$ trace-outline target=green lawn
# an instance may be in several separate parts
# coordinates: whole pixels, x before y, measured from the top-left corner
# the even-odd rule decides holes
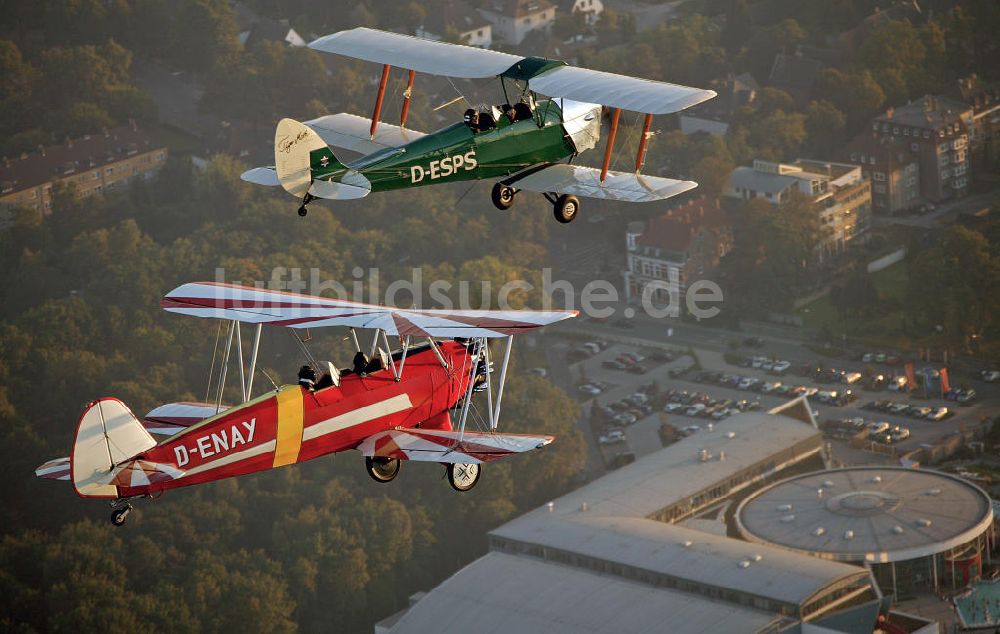
[[[900,262],[872,275],[873,282],[881,297],[880,306],[864,317],[852,316],[844,322],[827,295],[797,310],[796,314],[802,317],[805,326],[819,331],[826,327],[836,340],[845,332],[853,343],[864,342],[876,347],[908,348],[912,342],[903,333],[900,324],[904,312],[903,305],[907,279],[906,262]]]

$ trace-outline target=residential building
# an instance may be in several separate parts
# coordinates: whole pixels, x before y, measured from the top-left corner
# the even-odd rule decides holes
[[[754,102],[759,89],[757,82],[748,72],[738,75],[711,81],[709,86],[716,91],[717,97],[694,107],[684,110],[680,114],[681,130],[686,136],[697,132],[705,132],[718,136],[724,136],[728,131],[730,119],[739,108],[751,106]]]
[[[825,234],[817,255],[821,262],[826,256],[843,251],[854,239],[866,239],[870,223],[872,202],[870,181],[863,177],[861,167],[849,164],[799,159],[789,164],[755,160],[752,167],[739,166],[732,173],[724,195],[743,200],[762,198],[776,206],[791,200],[794,191],[806,196],[813,202]]]
[[[135,123],[74,140],[68,139],[64,144],[39,148],[37,153],[23,154],[17,159],[4,158],[0,168],[0,207],[22,206],[50,213],[52,205],[52,188],[57,183],[75,184],[80,196],[85,197],[119,188],[134,180],[149,178],[166,163],[167,149],[155,143]]]
[[[585,24],[591,26],[596,24],[604,10],[604,4],[602,0],[558,0],[558,10],[565,15],[570,15],[578,12],[583,15]]]
[[[282,42],[290,46],[303,47],[308,44],[294,29],[290,27],[287,20],[274,20],[266,18],[257,18],[250,26],[239,33],[239,41],[247,50],[262,42]]]
[[[832,43],[850,55],[854,55],[868,39],[880,33],[894,22],[903,22],[914,25],[923,24],[926,20],[925,14],[917,0],[894,0],[886,6],[876,7],[873,13],[860,21],[857,25],[833,38],[829,38]]]
[[[967,122],[971,123],[973,116],[973,108],[955,100],[927,95],[920,99],[899,107],[890,109],[872,121],[871,132],[880,137],[892,137],[901,139],[919,159],[921,192],[924,199],[933,202],[962,197],[968,192],[969,176],[968,143],[969,139]]]
[[[696,280],[709,278],[717,269],[722,258],[733,248],[732,227],[717,198],[707,199],[703,197],[685,202],[670,209],[664,214],[648,223],[630,223],[626,236],[628,261],[625,276],[626,301],[639,301],[650,283],[656,284],[649,292],[653,301],[667,303],[671,301],[669,285],[676,279],[677,287],[677,301],[681,301],[689,285]]]
[[[862,133],[849,144],[845,152],[848,162],[861,167],[863,176],[872,182],[872,200],[873,212],[877,214],[893,214],[920,205],[920,172],[918,156],[901,139],[892,137],[881,137],[877,134]]]
[[[439,9],[429,12],[423,24],[414,31],[417,36],[434,40],[451,40],[468,45],[483,48],[489,48],[492,44],[492,26],[480,13],[474,10],[462,0],[447,0]]]
[[[548,0],[489,0],[479,11],[486,20],[492,27],[492,33],[494,38],[501,40],[510,45],[519,45],[529,32],[537,30],[549,31],[555,19],[556,9],[555,5]]]
[[[971,171],[978,173],[989,171],[996,172],[1000,171],[1000,83],[985,83],[974,74],[958,80],[957,96],[964,104],[972,108],[971,120],[965,122],[969,131],[969,144],[971,164]]]

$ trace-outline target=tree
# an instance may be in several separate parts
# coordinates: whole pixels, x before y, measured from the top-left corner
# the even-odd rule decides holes
[[[859,74],[850,73],[827,67],[819,73],[814,91],[817,100],[829,102],[847,117],[847,127],[849,131],[855,131],[866,125],[871,117],[876,114],[886,101],[885,94],[870,72],[864,71]]]
[[[829,101],[812,101],[807,109],[805,124],[808,139],[807,144],[815,157],[829,157],[840,147],[844,138],[844,132],[846,124],[846,116]]]

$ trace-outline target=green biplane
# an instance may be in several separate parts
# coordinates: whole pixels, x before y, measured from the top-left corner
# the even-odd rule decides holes
[[[637,202],[667,199],[696,187],[697,183],[640,174],[653,115],[676,112],[715,97],[711,91],[573,67],[559,61],[514,55],[358,27],[319,38],[309,47],[384,65],[372,119],[341,112],[304,122],[282,119],[275,132],[275,166],[250,169],[242,175],[244,181],[282,188],[302,200],[298,215],[306,216],[306,207],[313,199],[356,200],[373,192],[476,179],[497,179],[491,197],[498,209],[509,209],[519,191],[541,192],[553,205],[556,220],[566,224],[576,217],[580,205],[578,196]],[[508,85],[518,89],[516,103],[466,110],[465,119],[429,135],[404,128],[416,71],[458,78],[499,78],[504,95],[508,97]],[[647,114],[633,173],[609,171],[611,153],[622,108]],[[391,65],[406,68],[410,71],[399,126],[378,122]],[[601,135],[601,109],[612,108],[610,129],[601,169],[571,164],[579,153],[596,147]],[[346,149],[364,155],[345,164],[336,157],[330,147]]]

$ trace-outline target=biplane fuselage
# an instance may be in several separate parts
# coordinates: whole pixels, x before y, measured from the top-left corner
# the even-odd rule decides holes
[[[345,374],[340,384],[312,392],[297,385],[286,386],[198,423],[163,441],[136,457],[138,464],[149,463],[147,485],[135,486],[135,468],[122,471],[111,483],[117,487],[117,497],[142,496],[166,490],[275,468],[354,448],[370,436],[395,427],[451,430],[448,413],[468,390],[470,378],[469,364],[472,360],[466,346],[455,342],[444,342],[438,347],[449,368],[444,368],[431,349],[410,352],[406,365],[406,374],[397,382],[389,368],[367,375]],[[166,477],[172,471],[176,471],[176,477]]]
[[[337,183],[348,171],[359,173],[370,185],[371,191],[382,191],[449,182],[505,177],[535,165],[546,165],[563,160],[577,151],[572,140],[563,127],[562,111],[553,100],[545,100],[538,103],[532,118],[512,122],[500,115],[495,128],[475,133],[464,123],[457,123],[398,147],[381,150],[341,166],[326,149],[312,151],[310,159],[314,180],[332,180]]]

